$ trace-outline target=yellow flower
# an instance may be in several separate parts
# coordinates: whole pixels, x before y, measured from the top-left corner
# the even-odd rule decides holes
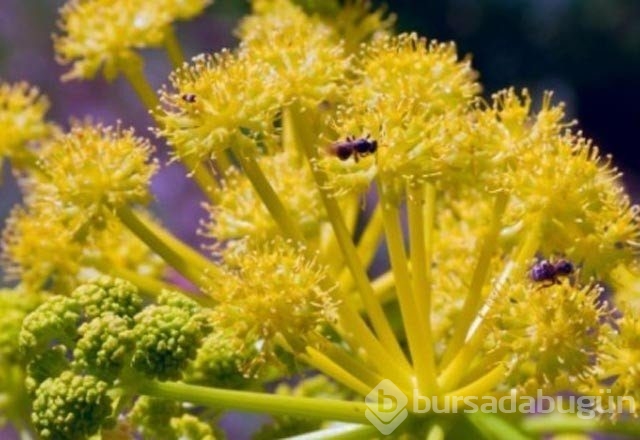
[[[160,93],[164,111],[158,115],[160,128],[155,133],[166,138],[168,143],[174,147],[181,158],[194,156],[199,159],[214,157],[230,146],[243,130],[249,132],[253,136],[269,136],[273,131],[273,124],[277,109],[277,98],[270,87],[270,68],[264,62],[226,51],[212,56],[201,56],[194,58],[193,63],[173,73],[170,78],[172,91],[165,89]]]
[[[311,17],[319,16],[323,22],[332,27],[339,38],[343,39],[348,53],[354,53],[359,49],[360,44],[389,31],[395,22],[396,18],[395,14],[386,14],[387,8],[383,6],[374,10],[370,1],[366,0],[348,0],[342,3],[336,0],[295,0],[291,2],[284,2],[280,0],[252,0],[253,11],[261,15],[269,12],[276,13],[286,7],[284,3],[292,3],[299,6]]]
[[[221,241],[250,237],[254,240],[270,240],[281,233],[279,228],[267,210],[247,177],[235,170],[229,172],[224,181],[220,199],[216,204],[207,206],[211,219],[206,225],[206,235]],[[259,163],[270,183],[278,193],[288,195],[284,202],[289,214],[301,228],[307,237],[318,238],[320,226],[326,216],[320,201],[316,186],[306,164],[293,152],[282,152],[274,155],[261,157]]]
[[[151,178],[159,166],[150,156],[153,150],[151,144],[146,140],[135,136],[132,129],[122,129],[119,125],[114,127],[86,123],[74,123],[69,133],[55,137],[43,147],[39,162],[39,166],[48,179],[37,184],[44,197],[48,197],[65,207],[72,207],[79,210],[79,215],[85,219],[98,219],[102,217],[102,209],[113,210],[121,206],[146,202],[150,199],[149,186]]]
[[[274,238],[271,242],[255,244],[248,239],[227,248],[222,254],[228,276],[211,287],[210,295],[220,302],[214,311],[215,320],[222,328],[231,329],[244,341],[256,341],[260,359],[272,358],[278,336],[301,350],[306,340],[321,329],[326,323],[335,321],[335,302],[330,292],[320,289],[321,281],[327,277],[326,269],[316,261],[306,259],[300,245]]]
[[[608,325],[604,321],[607,315],[606,306],[597,301],[602,289],[596,286],[576,287],[565,281],[559,284],[543,287],[530,282],[511,283],[504,288],[503,293],[491,310],[490,317],[493,337],[489,341],[489,358],[492,352],[501,352],[508,356],[515,355],[516,360],[507,383],[511,386],[523,388],[526,392],[535,394],[535,389],[543,389],[547,392],[558,392],[570,387],[574,389],[581,379],[592,375],[592,360],[600,348],[600,340],[608,332]]]
[[[387,15],[387,10],[386,6],[382,6],[374,10],[370,1],[366,0],[346,0],[343,6],[336,10],[322,14],[323,20],[333,28],[340,38],[344,40],[345,47],[348,53],[356,53],[359,49],[361,44],[370,40],[389,34],[396,20],[395,14],[391,14]]]
[[[635,417],[640,416],[640,319],[637,309],[628,308],[623,305],[622,310],[623,316],[616,323],[616,329],[609,334],[601,349],[596,365],[597,377],[602,382],[591,384],[591,388],[584,391],[601,395],[604,409],[611,412],[611,417],[615,418],[619,417],[621,411],[629,412]],[[619,401],[623,407],[617,407]],[[617,399],[625,396],[627,399]],[[613,408],[608,404],[613,402]]]
[[[54,36],[54,45],[58,61],[63,64],[71,64],[71,70],[64,75],[63,79],[78,79],[94,77],[100,69],[104,69],[104,74],[107,79],[115,78],[122,66],[128,63],[140,63],[141,60],[136,53],[137,49],[157,47],[164,43],[169,27],[173,21],[187,19],[199,14],[212,1],[208,0],[163,0],[155,3],[145,0],[70,0],[60,9],[59,34]]]
[[[619,264],[628,262],[633,258],[640,233],[638,225],[638,208],[632,206],[620,181],[620,173],[611,165],[609,157],[602,158],[597,147],[579,133],[573,133],[566,128],[574,123],[564,121],[564,105],[551,105],[551,94],[544,95],[541,109],[534,115],[530,114],[531,100],[525,89],[521,98],[511,89],[495,95],[493,107],[476,115],[478,130],[475,135],[477,142],[501,148],[504,152],[493,173],[488,174],[484,181],[489,188],[506,190],[513,198],[503,223],[539,234],[539,252],[546,256],[561,252],[582,266],[582,273],[587,278],[595,274],[606,280],[610,271]]]
[[[166,267],[164,263],[145,245],[119,222],[108,222],[103,229],[98,229],[89,234],[83,233],[82,216],[78,216],[73,209],[64,210],[49,201],[31,198],[27,206],[15,208],[8,219],[3,233],[1,261],[7,276],[14,280],[20,280],[25,287],[32,290],[37,290],[45,287],[53,292],[66,294],[82,282],[90,279],[99,272],[108,273],[113,270],[126,269],[142,275],[161,278]]]
[[[24,82],[13,84],[0,82],[0,168],[4,158],[10,159],[14,165],[19,167],[29,162],[31,153],[29,149],[33,143],[43,140],[54,131],[54,125],[45,121],[45,115],[49,108],[49,101],[45,96],[40,94],[39,90]]]
[[[298,7],[285,0],[275,1],[277,7],[246,17],[242,22],[238,30],[242,43],[240,50],[242,54],[255,62],[266,63],[270,69],[270,76],[263,79],[271,94],[277,97],[282,107],[297,101],[304,108],[314,108],[325,102],[335,103],[342,95],[342,86],[346,80],[345,75],[349,66],[349,58],[341,41],[332,28],[317,18],[309,17]]]
[[[38,290],[45,288],[58,292],[67,290],[75,287],[75,278],[80,268],[80,257],[83,251],[83,245],[73,239],[74,228],[50,210],[15,208],[7,220],[2,239],[2,262],[4,271],[10,279],[19,280],[30,290]]]
[[[377,141],[377,153],[357,162],[350,160],[336,166],[337,158],[329,156],[320,162],[320,167],[331,173],[339,166],[345,180],[351,169],[359,182],[365,177],[378,176],[390,185],[403,184],[407,178],[422,179],[442,174],[464,162],[469,153],[458,147],[460,133],[468,123],[463,116],[480,89],[468,59],[459,61],[455,46],[451,43],[428,42],[414,34],[403,34],[397,37],[381,37],[365,47],[357,62],[358,79],[349,89],[346,102],[339,111],[334,123],[337,141],[350,137],[360,138],[368,136]]]

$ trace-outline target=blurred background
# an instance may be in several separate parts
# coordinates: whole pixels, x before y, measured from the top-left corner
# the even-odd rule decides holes
[[[640,115],[640,0],[391,0],[385,3],[398,15],[397,27],[399,31],[414,30],[430,38],[456,41],[461,54],[473,54],[474,65],[480,72],[487,96],[505,86],[528,87],[536,98],[545,90],[554,90],[556,98],[567,103],[569,115],[579,120],[581,129],[608,153],[613,154],[615,162],[625,174],[624,181],[637,202],[640,198],[640,191],[637,178],[640,162],[636,155]],[[147,130],[151,120],[126,83],[119,79],[111,86],[101,79],[85,82],[75,81],[64,83],[58,81],[63,69],[54,62],[50,35],[54,32],[57,10],[64,0],[0,0],[0,79],[13,82],[23,79],[41,88],[52,100],[51,118],[64,125],[71,116],[82,117],[87,115],[107,123],[121,119],[124,124],[135,126],[140,134],[150,136]],[[232,31],[238,20],[250,8],[247,0],[217,0],[205,15],[192,22],[178,24],[178,34],[188,56],[235,45]],[[156,210],[169,226],[186,239],[194,241],[200,201],[190,181],[182,178],[183,172],[177,164],[165,168],[153,184],[158,200]],[[163,85],[170,70],[168,62],[161,51],[148,51],[146,70],[154,86]],[[14,182],[5,170],[0,195],[0,220],[20,197]]]

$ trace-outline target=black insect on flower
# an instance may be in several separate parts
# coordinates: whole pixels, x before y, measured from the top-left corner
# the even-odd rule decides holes
[[[346,162],[352,155],[356,163],[362,157],[375,153],[377,150],[377,140],[370,140],[370,135],[368,135],[364,138],[357,138],[348,136],[345,141],[340,141],[331,145],[331,152],[341,160]]]
[[[534,264],[530,270],[529,275],[532,280],[536,282],[544,283],[547,285],[559,283],[559,278],[569,276],[573,274],[575,270],[574,264],[565,259],[559,259],[554,262],[544,259]]]
[[[187,102],[188,103],[195,103],[196,101],[196,95],[194,94],[183,94],[181,97],[183,101]]]

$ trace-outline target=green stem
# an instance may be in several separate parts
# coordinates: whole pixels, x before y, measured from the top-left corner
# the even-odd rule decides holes
[[[488,439],[501,440],[531,440],[533,438],[524,434],[514,426],[496,414],[477,412],[466,414],[467,419]]]
[[[144,74],[142,61],[138,62],[126,63],[120,66],[120,70],[128,81],[143,104],[150,112],[158,124],[161,123],[156,116],[156,112],[159,107],[159,99],[155,91],[148,81]],[[181,157],[181,160],[187,168],[189,172],[203,192],[214,204],[219,198],[216,191],[218,184],[214,177],[209,173],[204,165],[193,158],[185,157]]]
[[[252,184],[267,209],[279,227],[284,236],[300,243],[304,243],[304,237],[297,223],[293,220],[279,197],[262,171],[258,163],[253,155],[245,153],[240,144],[236,143],[232,148],[234,155]]]
[[[379,436],[379,431],[374,427],[370,425],[339,425],[336,426],[291,437],[287,437],[283,440],[356,440],[363,439],[368,440]]]
[[[146,78],[143,72],[143,63],[141,59],[137,58],[135,61],[127,63],[123,63],[119,66],[120,70],[130,84],[145,107],[153,114],[159,105],[159,99],[155,91]]]
[[[213,274],[217,274],[219,270],[215,264],[201,254],[166,230],[162,225],[158,223],[148,216],[141,216],[139,218],[146,228],[150,230],[163,241],[169,245],[173,249],[177,250],[177,252],[184,255],[194,264],[202,267]]]
[[[156,278],[144,275],[126,268],[113,265],[109,265],[104,262],[95,261],[91,265],[102,272],[109,275],[127,280],[138,287],[142,294],[150,298],[156,298],[163,290],[167,290],[177,292],[189,297],[202,305],[211,307],[215,305],[214,300],[206,296],[192,292],[186,291],[175,285]]]
[[[357,245],[358,254],[364,266],[368,267],[371,263],[379,247],[384,230],[382,220],[380,205],[378,204],[374,210],[363,232]]]
[[[445,440],[446,433],[449,427],[449,426],[441,421],[435,421],[429,428],[426,435],[425,440]]]
[[[501,227],[501,219],[507,206],[508,196],[506,193],[499,193],[496,197],[489,229],[482,243],[478,260],[476,263],[469,290],[460,314],[457,320],[453,333],[446,350],[441,364],[446,365],[463,345],[470,327],[474,321],[482,303],[482,291],[490,272],[492,258],[498,246],[498,237]]]
[[[482,396],[489,392],[499,384],[504,381],[507,369],[504,365],[500,364],[488,372],[483,376],[464,386],[446,394],[446,396],[451,397]]]
[[[604,422],[597,418],[585,419],[580,418],[574,415],[562,414],[550,414],[552,415],[538,416],[525,418],[521,423],[520,427],[526,432],[537,436],[541,436],[545,434],[580,433],[591,434],[598,432],[623,434],[636,438],[640,437],[640,425],[635,421],[618,421],[614,424]]]
[[[481,326],[474,334],[472,338],[468,340],[441,372],[438,378],[438,382],[440,386],[445,392],[451,390],[464,380],[470,364],[477,354],[484,341],[484,326]]]
[[[208,271],[208,267],[204,267],[199,260],[196,260],[190,255],[173,246],[151,230],[130,207],[125,206],[117,209],[116,213],[118,217],[123,223],[130,230],[165,261],[197,286],[201,284],[205,275]],[[212,263],[207,266],[214,267]]]
[[[392,329],[381,305],[376,297],[364,267],[357,252],[350,233],[346,225],[337,201],[327,191],[328,177],[314,166],[314,162],[317,158],[317,152],[312,143],[300,140],[299,146],[305,150],[321,199],[326,211],[342,253],[344,259],[351,273],[367,314],[378,337],[382,343],[399,362],[407,363],[405,356]]]
[[[370,424],[365,416],[367,405],[363,402],[357,402],[289,396],[256,392],[228,390],[191,385],[175,382],[144,381],[136,387],[138,392],[144,395],[165,399],[192,403],[222,410],[233,410],[318,419],[323,420],[339,421],[364,424]]]
[[[356,249],[362,265],[366,268],[370,266],[382,239],[382,235],[384,231],[379,203],[370,218],[357,244]],[[340,275],[339,280],[345,291],[350,291],[354,286],[354,282],[350,274],[349,268],[345,267]]]
[[[404,245],[404,237],[400,221],[400,211],[398,205],[390,200],[382,183],[378,180],[378,189],[380,196],[380,202],[382,206],[382,216],[387,244],[387,248],[395,281],[396,291],[412,361],[417,375],[418,387],[422,395],[435,395],[435,389],[429,388],[429,382],[427,378],[431,373],[428,366],[427,341],[425,335],[426,330],[423,325],[412,292],[411,277]]]
[[[436,196],[435,188],[432,184],[422,185],[407,184],[407,202],[410,248],[411,276],[413,296],[417,309],[419,327],[423,329],[425,342],[424,351],[425,355],[424,364],[424,370],[420,371],[416,368],[418,375],[422,374],[422,381],[426,389],[437,395],[436,366],[431,325],[431,271],[432,249],[432,234],[435,212],[434,208]],[[424,204],[428,205],[427,209],[422,208]],[[426,235],[431,239],[427,242]]]
[[[364,397],[375,387],[378,382],[370,383],[364,381],[365,379],[356,375],[349,370],[347,366],[337,362],[322,352],[312,347],[307,347],[306,354],[300,355],[300,359],[310,366]]]
[[[167,28],[164,44],[166,50],[170,61],[174,69],[180,68],[185,62],[185,58],[184,53],[176,35],[175,30],[170,24]]]

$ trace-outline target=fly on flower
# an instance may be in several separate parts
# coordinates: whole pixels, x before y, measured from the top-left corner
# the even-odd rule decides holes
[[[183,94],[181,97],[183,101],[187,102],[188,103],[195,103],[197,98],[195,94]]]
[[[573,274],[575,270],[574,264],[565,259],[560,259],[554,262],[544,259],[543,259],[532,266],[529,273],[531,279],[536,282],[544,283],[543,286],[546,286],[559,283],[559,277],[567,277]]]
[[[365,156],[375,153],[377,150],[377,140],[370,140],[370,135],[368,135],[364,138],[356,138],[349,135],[344,142],[337,141],[330,146],[331,153],[343,161],[348,160],[353,155],[355,162],[358,162],[359,158]]]

